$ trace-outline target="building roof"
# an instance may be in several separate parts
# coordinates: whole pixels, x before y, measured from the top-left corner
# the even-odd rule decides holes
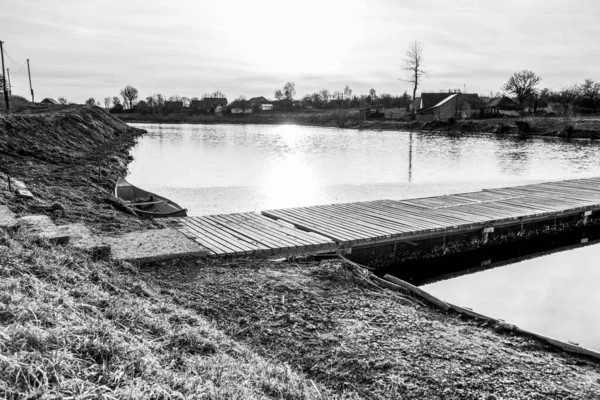
[[[478,94],[469,94],[465,93],[460,95],[460,100],[471,105],[471,107],[476,108],[485,108],[487,105],[479,96]]]
[[[421,93],[421,99],[422,107],[419,109],[428,109],[433,107],[442,101],[451,96],[455,95],[455,93]]]
[[[46,98],[42,100],[41,103],[54,104],[58,105],[60,103],[55,100],[51,98]]]
[[[487,105],[488,107],[493,108],[519,109],[519,105],[516,102],[509,98],[505,96],[502,97],[494,98],[489,101]]]
[[[262,96],[258,96],[260,97],[254,97],[248,100],[248,103],[253,104],[259,103],[257,104],[269,103],[269,100]]]
[[[455,98],[459,95],[458,93],[454,93],[446,94],[444,93],[446,96],[442,98],[440,95],[441,100],[438,103],[426,108],[422,108],[418,110],[417,111],[417,112],[428,111],[435,108],[439,107],[446,103]]]
[[[226,98],[208,98],[208,97],[203,99],[204,106],[215,106],[219,105],[224,106],[228,104],[228,102]]]

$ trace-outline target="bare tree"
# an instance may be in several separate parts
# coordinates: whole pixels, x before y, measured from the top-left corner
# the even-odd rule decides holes
[[[283,94],[282,90],[279,89],[274,92],[274,96],[278,101],[284,98],[284,94]]]
[[[295,87],[295,83],[293,82],[288,82],[284,85],[283,89],[283,93],[286,99],[287,99],[291,101],[296,93]]]
[[[58,100],[59,104],[66,105],[68,101],[67,100],[67,99],[63,97],[59,97]]]
[[[344,97],[350,101],[352,95],[352,91],[348,85],[346,85],[344,89]]]
[[[85,102],[86,105],[90,105],[94,106],[98,104],[97,103],[96,100],[92,97],[88,99]]]
[[[177,95],[178,94],[174,95],[173,95],[168,98],[168,101],[174,102],[179,101],[183,101],[183,96]]]
[[[224,98],[226,97],[223,92],[219,91],[221,90],[217,90],[211,94],[211,97],[216,98]]]
[[[113,108],[114,107],[118,105],[121,105],[121,101],[119,97],[115,96],[112,99]]]
[[[413,94],[412,98],[415,99],[417,90],[422,77],[422,76],[427,74],[423,67],[423,49],[421,43],[417,41],[413,41],[405,53],[405,57],[402,69],[409,73],[408,78],[402,80],[407,83],[410,83],[413,87]]]
[[[376,90],[373,88],[372,87],[369,91],[369,96],[373,102],[377,99]]]
[[[522,116],[524,113],[524,108],[526,103],[535,93],[536,87],[542,79],[530,70],[523,70],[513,74],[506,83],[502,86],[502,90],[513,94],[516,98],[520,107]]]
[[[327,103],[329,102],[331,95],[328,89],[323,89],[317,93],[319,95],[322,102],[326,104]]]
[[[127,85],[123,90],[122,88],[121,93],[120,93],[124,100],[124,102],[127,107],[127,108],[132,109],[135,101],[137,100],[139,94],[138,90],[130,85]]]
[[[104,104],[106,110],[107,108],[107,111],[110,107],[111,102],[111,98],[109,97],[105,97],[104,100]]]

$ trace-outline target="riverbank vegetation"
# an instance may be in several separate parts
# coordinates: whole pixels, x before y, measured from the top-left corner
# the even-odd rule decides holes
[[[126,398],[299,399],[556,398],[597,398],[600,394],[600,365],[592,359],[567,354],[537,340],[500,326],[433,309],[416,299],[383,289],[341,261],[236,259],[211,260],[181,259],[140,266],[121,261],[93,259],[87,252],[29,237],[18,231],[0,231],[0,398]],[[142,131],[133,129],[97,107],[54,106],[0,116],[0,203],[19,215],[45,214],[58,223],[81,222],[97,232],[117,232],[158,228],[157,224],[128,214],[107,196],[116,175],[124,174],[129,160],[129,150]],[[33,200],[21,200],[7,190],[6,174],[22,179],[35,195]]]

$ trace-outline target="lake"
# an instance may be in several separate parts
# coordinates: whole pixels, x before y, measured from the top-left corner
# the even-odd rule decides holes
[[[132,150],[134,160],[130,165],[129,180],[134,184],[172,199],[188,209],[191,215],[201,215],[369,200],[414,198],[472,191],[488,188],[600,175],[600,145],[587,141],[564,142],[559,140],[532,139],[523,141],[512,138],[479,135],[455,136],[432,133],[415,133],[383,131],[362,131],[286,125],[273,126],[251,125],[182,125],[132,124],[149,131]]]
[[[400,199],[433,196],[555,180],[600,176],[600,143],[536,138],[524,140],[490,135],[454,135],[439,133],[414,133],[390,131],[360,131],[318,127],[242,125],[131,124],[149,131],[132,150],[133,158],[128,179],[134,184],[172,199],[188,209],[190,215],[199,215],[382,199]],[[600,255],[600,244],[553,254],[424,286],[426,290],[441,298],[534,331],[561,339],[574,341],[591,348],[600,349],[600,328],[594,305],[600,304],[600,293],[594,289],[600,277],[597,259]]]

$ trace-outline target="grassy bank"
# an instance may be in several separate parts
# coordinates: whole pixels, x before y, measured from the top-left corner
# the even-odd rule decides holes
[[[0,398],[110,398],[307,399],[407,399],[598,398],[600,394],[600,365],[591,359],[567,354],[529,337],[495,326],[442,311],[379,287],[339,261],[290,260],[278,263],[257,259],[209,260],[174,260],[141,267],[125,262],[91,259],[88,254],[69,246],[61,247],[25,237],[20,232],[0,232]],[[158,225],[125,213],[108,195],[116,176],[126,171],[129,149],[141,133],[97,108],[74,107],[0,116],[0,173],[19,177],[31,188],[36,200],[25,201],[10,194],[5,184],[0,184],[0,202],[21,215],[47,214],[57,223],[82,222],[97,232],[150,229]]]
[[[452,122],[444,121],[395,121],[391,120],[373,121],[363,121],[358,110],[304,110],[293,112],[277,112],[257,114],[244,116],[236,115],[197,115],[186,113],[175,113],[166,115],[154,114],[139,114],[133,113],[117,114],[118,118],[126,122],[149,123],[226,124],[265,124],[269,125],[290,124],[308,126],[339,127],[351,129],[361,129],[407,131],[440,131],[456,133],[486,133],[506,135],[559,137],[568,139],[573,138],[600,139],[600,117],[574,118],[550,117],[530,117],[523,119],[528,125],[528,132],[520,132],[517,125],[521,119],[517,118],[504,118],[469,120],[464,120]]]

